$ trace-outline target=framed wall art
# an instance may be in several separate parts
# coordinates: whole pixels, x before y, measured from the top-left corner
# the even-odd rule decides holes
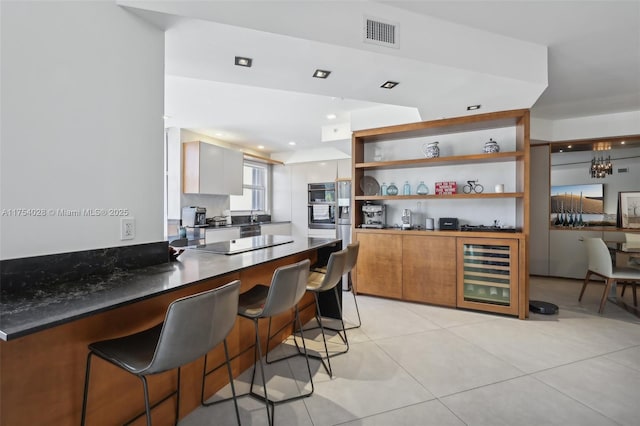
[[[640,228],[640,191],[630,191],[626,192],[619,192],[619,211],[621,218],[620,223],[622,228]]]

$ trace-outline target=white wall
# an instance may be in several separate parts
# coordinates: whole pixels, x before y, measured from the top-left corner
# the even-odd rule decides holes
[[[565,119],[552,120],[542,119],[532,117],[531,126],[530,137],[532,141],[544,141],[548,142],[584,139],[589,139],[640,134],[640,110],[620,113],[599,115]]]
[[[5,259],[159,241],[163,239],[163,107],[164,33],[111,2],[1,2],[1,156],[0,207],[4,213],[1,217],[0,258]],[[135,219],[136,239],[120,241],[120,218],[116,216],[98,216],[59,217],[54,215],[57,209],[127,209]],[[32,212],[43,216],[16,216],[16,209],[40,209]]]

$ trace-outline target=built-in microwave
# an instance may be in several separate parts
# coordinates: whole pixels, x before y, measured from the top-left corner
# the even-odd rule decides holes
[[[308,184],[308,200],[309,204],[324,203],[335,203],[336,197],[335,182],[327,182],[325,183],[312,183]]]

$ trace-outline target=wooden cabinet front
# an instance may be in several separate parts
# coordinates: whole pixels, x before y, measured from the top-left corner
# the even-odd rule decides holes
[[[360,244],[356,273],[356,292],[361,293],[398,299],[402,298],[402,236],[390,234],[357,233],[356,237]]]
[[[421,236],[403,235],[402,253],[403,300],[422,302],[453,307],[456,307],[456,251],[455,238],[449,237]]]

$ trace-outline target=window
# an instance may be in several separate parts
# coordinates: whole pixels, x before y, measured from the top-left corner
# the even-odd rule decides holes
[[[268,211],[268,187],[269,165],[245,160],[244,162],[243,181],[243,196],[230,195],[230,210],[244,210],[249,211],[253,210],[264,211]]]

